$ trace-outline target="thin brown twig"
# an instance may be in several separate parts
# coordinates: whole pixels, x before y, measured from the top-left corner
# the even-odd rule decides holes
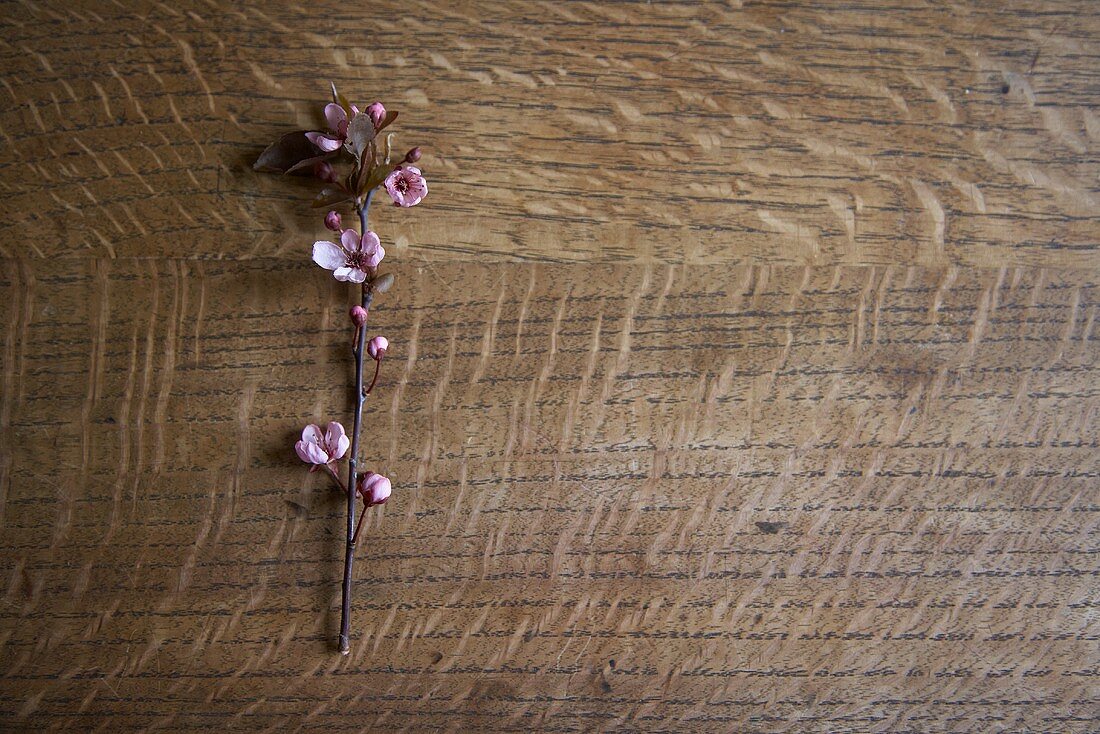
[[[377,381],[380,371],[380,367],[385,350],[381,350],[376,359],[376,366],[372,380],[364,395],[370,395]]]
[[[355,388],[356,402],[348,473],[349,477],[345,493],[347,497],[347,511],[345,561],[342,589],[342,606],[341,629],[339,637],[339,651],[345,655],[350,653],[350,614],[356,529],[355,508],[358,457],[364,399],[363,386],[364,353],[366,344],[366,319],[359,327],[359,332],[353,352],[355,359]],[[362,284],[361,306],[369,314],[373,293],[370,279]],[[358,210],[363,234],[367,231],[368,212],[373,190],[368,195],[364,203]]]
[[[366,516],[367,507],[368,506],[364,505],[363,512],[361,513],[354,532],[352,539],[352,545],[355,546],[356,544]]]

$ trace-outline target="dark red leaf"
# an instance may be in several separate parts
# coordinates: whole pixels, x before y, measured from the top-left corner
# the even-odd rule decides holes
[[[352,117],[352,110],[351,105],[345,96],[337,91],[334,82],[330,82],[332,90],[333,98],[334,103],[340,105],[344,110],[350,120]]]
[[[385,116],[378,128],[378,132],[390,125],[396,119],[398,115],[398,111],[387,111]]]
[[[338,151],[327,153],[300,161],[289,168],[284,172],[288,174],[297,172],[302,173],[312,173],[312,167],[318,163],[328,160],[334,157]]]
[[[303,161],[317,156],[319,151],[305,136],[305,131],[297,131],[286,134],[263,151],[254,164],[254,170],[268,172],[285,173]]]
[[[381,164],[371,169],[370,174],[361,186],[360,196],[382,184],[387,177],[393,170],[393,165]]]
[[[374,158],[377,152],[376,141],[370,141],[363,152],[356,170],[356,174],[354,183],[350,188],[356,192],[357,197],[362,197],[368,189],[365,188],[370,173]]]
[[[347,130],[347,140],[351,144],[353,153],[357,159],[361,158],[363,152],[367,146],[375,137],[375,129],[368,115],[364,114],[360,114],[352,118]]]

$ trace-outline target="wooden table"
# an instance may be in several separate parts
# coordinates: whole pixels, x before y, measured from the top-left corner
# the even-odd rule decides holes
[[[842,3],[277,3],[43,1],[7,5],[2,15],[0,355],[0,729],[7,731],[1088,732],[1100,727],[1100,396],[1096,321],[1100,299],[1100,9],[1094,2]],[[400,109],[401,145],[421,144],[432,193],[420,207],[374,214],[397,282],[371,317],[395,345],[367,413],[366,463],[395,477],[395,497],[371,513],[359,562],[351,656],[336,655],[344,504],[322,475],[308,475],[291,448],[304,423],[350,416],[347,308],[353,293],[308,261],[312,241],[325,235],[306,180],[257,175],[249,164],[280,131],[316,125],[330,78],[354,99]]]

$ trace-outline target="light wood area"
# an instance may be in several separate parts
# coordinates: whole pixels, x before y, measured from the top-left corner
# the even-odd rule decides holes
[[[316,219],[300,203],[307,187],[255,175],[248,166],[267,142],[288,129],[318,126],[329,79],[361,103],[378,98],[399,111],[400,141],[425,146],[424,169],[431,181],[431,210],[394,222],[389,234],[406,256],[437,262],[443,258],[728,263],[733,262],[1096,265],[1099,15],[1091,2],[1048,2],[751,4],[747,7],[662,3],[374,3],[358,8],[346,3],[28,3],[9,7],[4,35],[3,186],[3,254],[297,259],[316,231]]]
[[[827,732],[1085,734],[1100,726],[1100,390],[1096,322],[1100,304],[1098,9],[1093,3],[457,3],[206,3],[23,2],[0,12],[0,329],[0,731]],[[357,563],[351,655],[337,655],[345,499],[297,459],[292,447],[304,423],[350,419],[350,289],[308,261],[311,242],[325,236],[308,181],[253,173],[250,162],[280,131],[317,125],[329,78],[355,100],[396,107],[401,146],[421,144],[431,193],[420,207],[371,213],[397,283],[372,308],[371,322],[393,345],[366,411],[365,463],[394,477],[394,497],[371,512]]]

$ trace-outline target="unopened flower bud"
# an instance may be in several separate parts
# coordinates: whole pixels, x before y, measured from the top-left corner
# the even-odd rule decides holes
[[[333,166],[326,161],[320,161],[314,165],[314,175],[322,181],[330,183],[334,183],[339,179]]]
[[[373,337],[368,344],[368,353],[370,357],[376,360],[380,359],[388,349],[389,345],[388,338],[381,336]]]
[[[366,113],[370,118],[375,128],[378,129],[386,116],[386,111],[384,106],[379,102],[374,102],[366,108]]]
[[[420,160],[421,156],[421,150],[419,146],[411,149],[406,153],[405,159],[404,159],[406,163],[414,163]]]
[[[324,219],[324,223],[327,228],[332,231],[337,232],[341,231],[341,222],[342,222],[340,214],[334,210],[330,210],[326,215]]]
[[[384,504],[392,493],[392,485],[391,480],[384,476],[373,472],[366,472],[359,480],[357,489],[358,493],[363,499],[365,505],[370,506]]]
[[[349,316],[351,320],[356,327],[361,327],[366,323],[368,316],[367,310],[361,306],[355,305],[349,311]]]

